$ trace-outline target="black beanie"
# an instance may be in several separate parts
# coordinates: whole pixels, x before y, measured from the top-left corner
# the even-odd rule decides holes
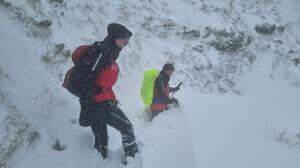
[[[107,30],[108,36],[110,36],[113,40],[118,39],[123,39],[130,38],[132,36],[132,32],[129,30],[124,26],[120,24],[116,23],[112,23],[107,26]]]

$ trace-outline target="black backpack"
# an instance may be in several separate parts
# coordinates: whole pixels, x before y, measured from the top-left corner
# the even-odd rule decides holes
[[[91,96],[92,92],[92,87],[93,83],[96,79],[96,77],[99,72],[99,68],[96,68],[99,63],[100,60],[102,55],[101,47],[99,47],[92,45],[82,45],[77,48],[72,54],[72,60],[74,64],[74,66],[70,69],[67,72],[62,86],[68,90],[71,93],[77,97]]]

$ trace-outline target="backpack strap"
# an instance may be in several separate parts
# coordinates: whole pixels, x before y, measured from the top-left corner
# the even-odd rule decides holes
[[[92,68],[93,72],[95,72],[97,73],[101,71],[106,68],[114,62],[112,58],[111,51],[110,52],[109,48],[105,42],[95,42],[93,45],[94,49],[94,53],[93,53],[96,58],[97,56],[94,66]]]
[[[94,72],[96,67],[98,64],[103,54],[104,53],[100,53],[95,63],[92,68],[93,73]]]

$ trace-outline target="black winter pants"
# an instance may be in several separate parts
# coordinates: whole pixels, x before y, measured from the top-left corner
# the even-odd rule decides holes
[[[95,109],[91,117],[92,124],[91,126],[93,133],[95,137],[95,147],[102,155],[103,157],[103,153],[107,152],[108,150],[108,142],[107,125],[111,126],[116,129],[121,133],[122,139],[122,143],[124,150],[126,156],[134,156],[138,151],[137,145],[136,143],[132,124],[122,111],[116,104],[111,101],[106,101],[99,103],[95,104]]]

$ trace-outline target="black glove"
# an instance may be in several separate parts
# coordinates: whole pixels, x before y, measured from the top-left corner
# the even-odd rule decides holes
[[[173,104],[175,104],[179,106],[179,101],[175,98],[174,97],[170,99],[170,103]]]
[[[181,82],[173,89],[175,93],[176,92],[179,90],[180,90],[180,86],[182,85],[182,82]]]
[[[173,91],[176,92],[179,90],[180,90],[180,86],[175,86],[177,87],[173,88]]]
[[[91,101],[92,97],[88,94],[85,94],[81,96],[80,99],[80,100],[85,101]]]
[[[94,90],[95,94],[99,94],[99,93],[103,92],[103,87],[102,87],[98,85],[97,85]]]

